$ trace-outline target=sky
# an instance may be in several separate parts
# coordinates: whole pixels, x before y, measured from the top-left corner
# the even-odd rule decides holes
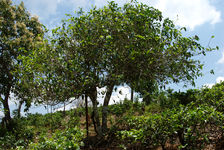
[[[198,58],[204,65],[203,71],[204,76],[196,79],[196,87],[189,86],[186,88],[201,88],[204,84],[210,87],[216,83],[222,80],[224,81],[224,0],[138,0],[138,1],[150,6],[154,7],[162,11],[164,17],[168,17],[173,20],[177,27],[183,27],[183,26],[187,28],[187,32],[184,33],[185,36],[191,36],[198,35],[200,39],[199,43],[205,47],[214,47],[218,46],[220,50],[216,51],[210,52],[205,56],[199,56]],[[60,25],[62,19],[65,18],[65,14],[74,14],[74,12],[79,10],[79,8],[83,8],[84,11],[88,11],[93,6],[102,7],[108,3],[104,0],[23,0],[25,6],[32,16],[38,16],[40,22],[50,29],[52,29]],[[113,93],[111,103],[113,100],[124,99],[124,97],[130,98],[130,91],[129,87],[125,86],[126,87],[119,87],[120,89]],[[170,87],[181,91],[185,90],[182,83],[178,84],[171,84]],[[128,1],[126,0],[114,0],[121,6]],[[15,4],[19,4],[22,0],[12,0]],[[214,70],[215,74],[210,74],[210,69]],[[119,95],[120,90],[122,90],[123,95]],[[214,34],[215,38],[211,39]]]

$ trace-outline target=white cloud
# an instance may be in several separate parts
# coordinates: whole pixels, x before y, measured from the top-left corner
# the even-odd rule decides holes
[[[176,25],[183,26],[184,26],[191,29],[192,30],[196,27],[201,25],[205,23],[215,24],[221,21],[221,12],[216,10],[216,8],[211,4],[211,0],[149,0],[139,0],[139,2],[141,2],[150,6],[153,6],[163,12],[164,17],[168,17],[174,21]],[[108,3],[105,2],[107,1],[101,0],[95,0],[95,4],[98,6],[102,6]],[[119,4],[123,4],[128,1],[127,0],[119,1],[120,0],[116,0],[114,1]]]
[[[129,99],[131,98],[131,94],[130,89],[128,86],[121,86],[117,87],[117,90],[113,92],[113,93],[111,97],[109,105],[110,103],[110,105],[124,100],[125,98]]]
[[[109,105],[122,101],[126,98],[130,99],[131,96],[130,89],[128,86],[120,86],[116,87],[116,91],[114,87],[114,89],[109,102]],[[106,87],[100,88],[97,87],[97,100],[99,103],[99,104],[103,105],[104,100],[106,92]],[[74,108],[78,106],[77,105],[74,101],[74,103],[69,103],[71,104],[66,105],[65,110],[69,110]],[[62,105],[60,106],[53,111],[61,111],[65,108]],[[89,100],[88,104],[91,105],[92,103],[89,98],[88,102]],[[84,104],[83,100],[81,99],[80,99],[83,103]]]
[[[221,21],[221,12],[217,11],[215,7],[211,5],[210,0],[158,0],[156,5],[154,6],[163,12],[166,17],[170,17],[173,21],[174,20],[177,25],[181,26],[185,26],[191,29],[192,30],[196,27],[201,25],[205,23],[215,24]]]
[[[120,86],[116,87],[116,91],[114,87],[114,90],[111,96],[109,104],[111,105],[112,104],[116,103],[125,99],[126,98],[130,99],[131,96],[130,89],[128,86]],[[98,100],[100,104],[104,104],[103,103],[105,97],[105,94],[102,93],[105,93],[106,89],[106,87],[102,87],[104,88],[97,88],[98,93],[97,97],[98,95]]]
[[[211,88],[216,84],[212,83],[207,83],[209,84],[204,84],[203,87],[206,87]]]
[[[224,64],[224,50],[222,53],[222,56],[218,61],[219,64]]]
[[[70,110],[76,108],[76,105],[72,103],[68,104],[65,105],[65,110]],[[64,110],[64,106],[62,105],[58,105],[56,109],[55,107],[53,111],[55,112],[58,111],[63,111]],[[50,110],[49,111],[50,113]]]
[[[224,81],[224,77],[220,77],[222,76],[216,78],[216,83],[220,83],[220,82]]]
[[[221,12],[217,10],[212,4],[212,0],[140,0],[138,1],[151,6],[157,8],[163,12],[164,16],[172,19],[177,25],[182,26],[186,26],[192,30],[196,27],[201,25],[205,23],[215,24],[221,21]],[[48,18],[52,15],[55,15],[56,18],[58,14],[63,13],[70,13],[71,9],[76,10],[80,7],[84,9],[85,11],[89,9],[92,5],[94,6],[101,7],[107,4],[107,1],[103,0],[96,0],[92,1],[86,0],[79,1],[81,0],[25,0],[24,2],[27,7],[33,15],[38,15],[41,21],[45,20],[51,22],[52,18]],[[125,3],[131,0],[114,0],[121,6]],[[61,10],[66,7],[67,10]]]
[[[224,77],[220,76],[216,78],[216,83],[220,83],[220,82],[224,81]],[[211,88],[216,84],[214,83],[209,83],[202,85],[205,87]]]

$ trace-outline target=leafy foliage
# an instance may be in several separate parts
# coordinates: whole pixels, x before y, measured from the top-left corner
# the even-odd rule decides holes
[[[132,109],[132,102],[129,100],[125,99],[124,101],[117,103],[113,105],[109,106],[109,113],[118,117],[120,117],[125,114],[128,110]]]
[[[129,148],[153,148],[153,146],[161,146],[164,150],[167,142],[174,143],[179,140],[179,148],[186,149],[201,149],[210,142],[213,135],[213,128],[223,139],[224,82],[214,85],[211,89],[205,88],[198,90],[188,90],[184,92],[173,92],[173,90],[159,91],[158,86],[162,87],[169,83],[188,82],[194,85],[194,79],[201,75],[202,63],[193,57],[215,49],[205,48],[198,43],[199,39],[197,35],[190,37],[183,36],[183,28],[178,29],[170,18],[163,18],[162,13],[156,9],[135,1],[125,4],[121,7],[113,1],[103,8],[92,8],[87,14],[80,10],[75,16],[67,15],[68,19],[62,21],[62,25],[52,31],[52,36],[44,37],[43,28],[36,17],[31,17],[24,7],[23,3],[14,6],[10,0],[1,0],[0,5],[0,70],[0,99],[5,115],[0,131],[0,145],[2,149],[30,149],[45,150],[79,149],[83,146],[84,134],[82,130],[76,126],[80,125],[80,117],[85,112],[82,108],[76,109],[76,113],[71,111],[66,113],[57,112],[44,115],[30,114],[26,117],[11,119],[8,101],[10,93],[14,93],[21,103],[25,102],[28,109],[32,102],[39,104],[55,105],[59,103],[63,103],[72,97],[77,98],[84,95],[92,100],[92,113],[91,117],[94,123],[94,129],[100,139],[107,139],[117,134],[117,138],[121,138],[121,144]],[[126,99],[122,102],[108,106],[114,87],[125,84],[129,85],[143,97],[143,102],[136,101],[132,102]],[[103,106],[99,108],[103,113],[98,113],[97,88],[106,87]],[[107,120],[108,112],[115,122],[111,124],[111,131],[107,126]]]
[[[76,128],[70,128],[64,131],[57,131],[53,134],[51,138],[45,136],[41,137],[40,138],[38,143],[30,143],[28,147],[28,149],[41,150],[64,150],[64,149],[69,150],[80,149],[80,146],[84,145],[83,144],[82,139],[83,141],[83,134],[84,134],[79,128],[75,127]],[[23,149],[22,147],[18,147],[18,149]]]
[[[62,101],[71,97],[76,97],[84,94],[90,98],[93,104],[93,108],[96,125],[96,133],[103,135],[101,131],[107,131],[107,120],[108,106],[114,87],[124,84],[130,85],[143,95],[145,102],[149,103],[151,98],[149,93],[159,85],[164,85],[173,82],[188,81],[194,85],[194,79],[201,75],[202,63],[198,60],[192,58],[200,54],[205,54],[206,49],[198,43],[198,36],[188,37],[184,37],[182,33],[182,29],[177,28],[169,18],[163,18],[162,14],[159,10],[137,2],[126,3],[121,7],[113,1],[106,6],[98,9],[95,7],[86,13],[80,10],[75,16],[71,15],[67,15],[68,19],[63,21],[61,26],[52,31],[53,36],[47,40],[30,54],[29,56],[20,58],[23,62],[22,67],[26,74],[28,72],[33,76],[28,78],[36,82],[30,81],[28,83],[26,77],[23,81],[29,84],[36,83],[38,100],[41,99],[48,102],[57,101]],[[97,107],[98,102],[97,95],[97,88],[106,87],[106,90],[102,112],[102,126],[100,122]]]
[[[168,140],[171,143],[175,143],[177,138],[180,140],[181,147],[188,149],[201,149],[205,143],[209,143],[209,137],[212,129],[211,125],[215,124],[215,125],[219,126],[223,126],[223,117],[222,113],[216,111],[213,107],[209,107],[204,105],[198,107],[188,106],[187,107],[181,106],[177,109],[170,109],[165,111],[160,114],[151,114],[148,116],[133,117],[129,118],[125,123],[126,127],[125,126],[126,130],[118,131],[118,136],[125,141],[125,144],[131,143],[134,145],[137,143],[146,147],[150,145],[155,146],[161,145],[165,149],[165,144]],[[222,127],[218,129],[222,131]]]
[[[27,123],[25,119],[13,119],[12,122],[14,123],[14,127],[12,131],[10,132],[6,130],[3,129],[5,128],[1,128],[0,144],[0,148],[3,149],[14,149],[18,146],[27,146],[30,142],[34,140],[35,134],[35,133],[32,127],[31,126],[27,126]]]
[[[161,107],[166,108],[173,108],[177,107],[181,104],[182,105],[186,105],[191,103],[192,102],[198,102],[201,96],[201,91],[197,89],[189,89],[183,92],[178,91],[174,91],[171,89],[169,89],[165,91],[160,91],[154,94],[155,96],[153,97],[157,97],[154,99],[159,102]]]
[[[223,82],[215,84],[212,88],[210,88],[206,87],[201,90],[201,94],[200,103],[207,103],[209,105],[213,106],[219,111],[224,112],[224,100],[223,102],[224,98],[224,82]]]

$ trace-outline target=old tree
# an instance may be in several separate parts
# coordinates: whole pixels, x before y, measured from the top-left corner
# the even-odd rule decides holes
[[[95,130],[100,137],[107,132],[107,120],[108,106],[114,87],[119,85],[126,84],[130,85],[134,88],[144,91],[144,87],[148,89],[156,84],[163,85],[173,82],[188,81],[193,84],[195,78],[201,75],[202,65],[199,60],[192,59],[195,55],[205,54],[206,49],[199,44],[197,36],[191,37],[185,37],[181,34],[186,28],[177,28],[171,20],[167,18],[163,18],[160,11],[146,5],[134,2],[125,4],[122,8],[115,3],[111,1],[108,5],[100,9],[94,8],[85,14],[81,9],[75,16],[68,14],[68,19],[63,21],[61,26],[54,30],[52,38],[44,44],[47,45],[50,43],[51,47],[43,45],[41,49],[35,49],[33,53],[28,57],[22,59],[40,60],[36,54],[42,51],[51,52],[48,58],[48,65],[38,65],[33,63],[25,65],[33,71],[37,70],[42,71],[51,65],[52,71],[51,79],[57,76],[59,83],[63,83],[63,86],[74,92],[74,96],[84,94],[91,99],[93,106],[93,111],[95,123]],[[106,89],[102,112],[102,121],[100,121],[98,110],[97,88],[106,87]],[[47,78],[48,76],[42,75],[42,78]],[[57,89],[57,84],[53,87]],[[39,64],[45,64],[40,62]]]
[[[6,128],[10,129],[11,116],[10,115],[9,101],[10,93],[13,93],[21,99],[25,98],[26,89],[18,84],[17,83],[21,74],[15,74],[14,72],[17,68],[17,66],[22,62],[16,58],[20,55],[27,55],[32,46],[34,41],[38,41],[38,36],[42,31],[42,26],[35,17],[31,17],[29,13],[25,9],[23,3],[19,5],[12,5],[12,2],[9,0],[1,0],[0,3],[0,102],[3,106],[3,110],[5,115]],[[27,50],[25,51],[20,51],[21,47]]]

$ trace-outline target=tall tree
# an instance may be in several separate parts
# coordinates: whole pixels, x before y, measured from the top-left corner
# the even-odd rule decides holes
[[[17,83],[19,74],[12,73],[16,70],[16,66],[22,61],[16,58],[20,55],[25,55],[29,53],[29,49],[33,46],[33,42],[39,40],[38,35],[43,32],[41,25],[36,17],[31,17],[24,7],[24,4],[22,3],[19,5],[13,5],[11,0],[1,0],[0,3],[0,71],[0,89],[1,103],[3,104],[6,123],[7,128],[11,130],[10,123],[11,121],[10,110],[8,102],[11,92],[19,95],[23,91]],[[20,51],[21,47],[27,50],[25,51]]]

